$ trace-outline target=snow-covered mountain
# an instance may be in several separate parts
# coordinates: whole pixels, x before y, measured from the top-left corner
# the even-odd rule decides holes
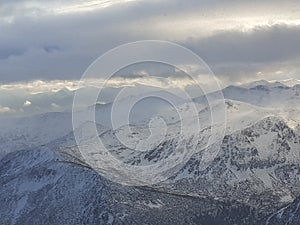
[[[278,107],[282,108],[284,107],[293,108],[300,104],[299,103],[300,86],[296,85],[292,87],[285,86],[285,85],[280,86],[276,86],[272,85],[260,85],[249,88],[247,88],[236,86],[229,86],[222,90],[225,98],[235,100],[265,107]],[[196,102],[203,102],[205,99],[205,95],[195,99]],[[212,93],[208,95],[213,95],[216,93]]]
[[[113,183],[100,176],[84,164],[76,163],[67,160],[59,154],[45,148],[11,153],[0,162],[0,182],[1,186],[0,193],[1,202],[5,202],[5,206],[0,211],[1,224],[47,224],[51,225],[72,224],[144,224],[209,224],[216,225],[221,223],[225,225],[240,224],[250,224],[257,221],[263,215],[257,215],[254,209],[249,206],[236,202],[217,200],[210,197],[195,197],[158,191],[150,188],[139,188],[123,186]]]
[[[255,81],[240,85],[241,87],[248,88],[252,88],[261,85],[274,87],[283,86],[293,87],[294,86],[300,84],[300,80],[292,78],[288,79],[280,80],[279,81],[275,80],[272,81],[262,80]]]
[[[19,151],[17,150],[27,149],[42,145],[59,138],[67,134],[72,131],[72,127],[71,114],[62,112],[53,112],[29,117],[15,118],[0,118],[0,158],[4,156],[4,155],[13,151]]]
[[[153,93],[175,101],[175,108],[165,102],[150,98],[140,102],[134,110],[129,125],[120,123],[116,129],[112,129],[110,119],[112,104],[97,104],[95,113],[98,135],[92,132],[94,123],[83,119],[80,126],[75,128],[75,133],[84,146],[89,146],[86,156],[95,152],[94,141],[99,136],[105,145],[116,158],[127,164],[137,166],[148,166],[174,155],[174,149],[179,146],[187,148],[195,146],[190,159],[184,162],[181,169],[172,174],[168,174],[168,179],[149,187],[131,187],[120,185],[108,180],[92,170],[78,149],[72,128],[72,116],[71,112],[51,113],[21,118],[1,119],[0,148],[3,158],[0,162],[1,201],[8,205],[0,211],[3,224],[62,224],[106,224],[237,224],[241,225],[272,224],[277,225],[297,211],[297,203],[292,203],[300,194],[300,139],[298,127],[300,120],[298,104],[300,100],[300,85],[291,87],[275,83],[269,84],[260,82],[255,86],[239,87],[231,86],[224,89],[225,102],[215,102],[208,107],[204,96],[197,98],[190,102],[175,95],[163,93]],[[223,129],[222,118],[211,126],[211,110],[221,111],[225,103],[226,121],[225,137],[219,136],[207,148],[206,144],[210,137]],[[121,109],[137,97],[129,95],[118,102]],[[203,166],[203,159],[207,153],[216,153],[207,167]],[[180,127],[182,118],[177,115],[189,115],[185,120],[188,130]],[[201,130],[192,130],[196,119],[200,123]],[[92,107],[88,107],[77,112],[84,114],[92,111]],[[196,104],[197,114],[192,114],[191,108]],[[117,109],[119,118],[127,113]],[[290,216],[291,221],[297,221],[297,216]],[[148,124],[150,118],[154,118],[154,123]],[[165,123],[160,123],[160,118],[164,119]],[[152,134],[151,139],[147,139]]]
[[[43,145],[61,138],[71,133],[73,129],[72,120],[72,112],[68,111],[62,112],[52,112],[26,117],[14,117],[8,118],[4,117],[0,117],[0,158],[9,152],[32,148]],[[159,111],[169,111],[173,106],[157,98],[150,96],[157,96],[171,100],[177,104],[180,104],[184,101],[172,93],[164,92],[149,92],[150,97],[143,99],[132,109],[131,117],[129,119],[129,123],[145,123],[154,115],[159,114]],[[95,113],[96,123],[100,124],[106,127],[112,128],[111,119],[112,103],[103,104],[97,103],[96,105],[84,108],[78,111],[79,116],[77,116],[83,120],[78,124],[83,125],[92,122],[85,119],[85,114],[93,111],[92,107],[95,107]],[[120,98],[117,105],[120,107],[128,105],[128,103],[137,98],[132,96],[129,96]],[[116,117],[119,118],[126,118],[126,111],[115,109]],[[148,108],[149,104],[153,107]],[[128,121],[124,119],[124,123]]]
[[[285,119],[288,124],[293,128],[297,130],[300,130],[300,92],[300,84],[291,87],[283,85],[276,83],[271,83],[264,81],[258,81],[260,85],[256,86],[251,86],[247,88],[239,86],[229,86],[223,89],[222,91],[224,95],[225,99],[232,100],[244,103],[249,103],[252,107],[257,106],[261,109],[267,112],[267,114],[272,115],[279,116]],[[204,104],[206,102],[207,96],[201,96],[194,99],[194,101],[200,104]],[[218,93],[209,93],[208,96],[213,96],[218,95]],[[251,117],[255,115],[255,113],[251,114],[247,114]],[[261,85],[260,82],[266,83],[265,85]],[[244,119],[247,121],[248,117]]]
[[[1,193],[2,202],[7,202],[7,206],[0,211],[2,224],[62,224],[118,224],[175,224],[234,224],[260,224],[271,210],[264,210],[253,203],[253,198],[274,208],[277,206],[272,204],[278,200],[278,193],[271,198],[265,193],[252,192],[245,187],[240,191],[241,185],[233,191],[239,191],[241,196],[246,193],[252,194],[250,201],[245,203],[242,199],[236,199],[232,196],[224,196],[212,195],[216,187],[223,190],[225,194],[234,193],[227,190],[222,186],[222,181],[229,181],[221,174],[228,174],[228,167],[224,173],[222,168],[211,170],[210,175],[217,184],[213,185],[206,183],[206,188],[211,187],[211,193],[204,193],[196,195],[193,191],[181,191],[180,185],[174,189],[158,187],[154,188],[136,188],[119,185],[109,181],[100,176],[85,164],[79,161],[73,161],[60,152],[56,152],[44,147],[44,148],[11,153],[0,161]],[[243,178],[242,172],[252,174],[245,169],[246,165],[243,161],[238,161],[238,165],[235,166],[236,170],[240,165],[240,172],[235,171],[241,177],[231,174],[232,181],[252,178],[258,187],[263,188],[265,181],[264,174],[257,172]],[[281,121],[275,118],[266,118],[263,126],[260,122],[250,129],[258,128],[266,132],[270,130],[274,132],[279,130],[288,135],[287,128]],[[282,177],[290,177],[285,167],[281,172]],[[195,170],[190,173],[186,173],[186,177],[196,177]],[[275,181],[271,190],[275,192],[274,188],[278,185]],[[239,159],[245,155],[250,159],[252,155],[242,154]],[[186,166],[191,166],[195,156]],[[248,160],[247,164],[251,165],[254,161]],[[186,183],[185,188],[193,183]],[[283,156],[290,155],[286,151]],[[297,170],[295,166],[291,174]],[[294,182],[294,187],[300,186]],[[229,160],[229,164],[235,162]],[[223,164],[219,162],[219,167]],[[280,165],[275,167],[280,169]],[[198,191],[199,187],[194,187]],[[284,198],[280,200],[289,200]]]
[[[195,154],[192,158],[180,172],[169,181],[172,189],[179,190],[190,193],[209,195],[235,199],[262,208],[266,211],[272,211],[275,206],[279,207],[291,201],[296,197],[300,195],[300,154],[299,150],[300,142],[300,136],[293,131],[284,121],[275,117],[268,117],[251,126],[226,136],[223,141],[220,152],[213,162],[206,170],[202,170],[199,164],[202,154]],[[264,196],[265,200],[263,201],[257,196]]]

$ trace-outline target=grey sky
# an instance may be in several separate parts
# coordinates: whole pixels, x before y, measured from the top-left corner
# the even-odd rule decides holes
[[[232,82],[254,79],[300,78],[300,44],[300,5],[299,1],[282,1],[276,0],[247,2],[243,1],[189,0],[185,1],[179,0],[117,0],[113,1],[101,0],[93,0],[89,1],[79,0],[40,1],[2,0],[0,4],[0,83],[13,82],[40,79],[78,79],[91,62],[106,51],[123,43],[146,39],[157,39],[173,41],[183,45],[194,51],[208,63],[219,78]]]

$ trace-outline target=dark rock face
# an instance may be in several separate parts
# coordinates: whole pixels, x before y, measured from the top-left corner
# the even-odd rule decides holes
[[[273,214],[268,218],[265,224],[266,225],[299,225],[300,223],[300,197],[298,197],[293,203],[285,207],[284,207]]]

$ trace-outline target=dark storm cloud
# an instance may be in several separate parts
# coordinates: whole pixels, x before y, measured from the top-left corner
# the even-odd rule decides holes
[[[286,60],[300,57],[300,47],[299,43],[300,37],[300,26],[291,26],[284,24],[279,25],[257,27],[249,32],[235,31],[229,31],[219,32],[212,36],[207,38],[196,40],[198,39],[189,39],[186,41],[186,45],[204,57],[208,62],[215,63],[234,63],[238,62],[243,63],[267,63],[277,61],[284,61]]]
[[[300,37],[300,26],[290,26],[282,23],[281,25],[265,26],[258,27],[253,30],[247,32],[237,31],[227,31],[219,32],[209,38],[199,39],[187,39],[183,44],[194,51],[200,56],[209,64],[219,77],[230,80],[241,80],[252,74],[253,78],[258,72],[264,70],[265,67],[268,68],[280,69],[280,67],[288,68],[292,71],[300,60],[300,47],[299,43]]]
[[[2,82],[43,78],[46,79],[60,79],[79,78],[87,66],[100,54],[119,44],[129,41],[128,37],[121,36],[109,27],[103,25],[102,17],[94,13],[77,17],[78,16],[58,16],[55,18],[48,17],[38,21],[26,17],[21,20],[17,20],[13,25],[4,24],[0,25],[1,32],[0,39],[0,76]]]

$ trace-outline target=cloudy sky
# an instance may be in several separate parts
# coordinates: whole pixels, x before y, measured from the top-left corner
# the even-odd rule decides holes
[[[299,1],[281,1],[277,0],[259,1],[245,1],[231,0],[227,1],[205,0],[94,0],[1,0],[0,8],[0,83],[17,82],[40,79],[47,80],[59,80],[78,79],[90,63],[106,51],[123,43],[146,39],[155,39],[172,41],[187,47],[194,51],[205,60],[219,78],[228,82],[237,82],[245,80],[260,79],[300,78],[300,44],[300,5]]]

